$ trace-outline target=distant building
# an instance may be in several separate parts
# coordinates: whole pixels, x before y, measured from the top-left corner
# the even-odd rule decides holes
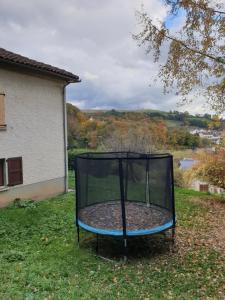
[[[69,72],[19,55],[0,48],[0,206],[4,206],[10,201],[16,198],[23,198],[38,199],[43,198],[67,191],[67,144],[65,87],[70,83],[79,81],[79,77]]]
[[[216,144],[220,144],[221,137],[220,133],[217,132],[219,131],[212,130],[196,129],[190,131],[191,134],[195,134],[199,135],[200,138],[204,138],[209,139],[212,143]]]
[[[190,183],[189,187],[197,191],[204,192],[214,193],[221,194],[225,193],[225,190],[221,188],[211,185],[208,183],[207,182],[196,179]],[[185,171],[192,167],[197,161],[191,158],[185,158],[181,160],[180,159],[179,165],[180,163],[180,167],[179,168],[184,171]]]
[[[214,186],[209,184],[209,183],[199,180],[194,180],[190,185],[191,188],[197,191],[204,192],[214,193],[219,194],[224,194],[225,192],[225,190],[219,187]]]

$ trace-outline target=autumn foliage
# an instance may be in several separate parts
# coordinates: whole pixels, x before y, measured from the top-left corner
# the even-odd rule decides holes
[[[104,150],[119,151],[128,151],[151,152],[161,150],[203,147],[208,145],[209,141],[205,141],[197,135],[189,133],[185,126],[188,121],[184,118],[187,114],[176,112],[175,116],[183,118],[183,121],[179,120],[180,123],[183,122],[183,126],[171,128],[168,128],[165,118],[165,114],[154,113],[148,112],[122,112],[114,110],[109,111],[87,112],[83,112],[71,104],[67,104],[68,126],[68,138],[69,148],[88,148],[92,149],[101,148]],[[170,117],[174,116],[174,113],[168,113]],[[197,121],[202,120],[198,118]]]
[[[162,3],[164,3],[167,10],[167,20],[177,20],[175,24],[168,22],[159,23],[154,20],[152,12],[149,12],[144,9],[137,13],[138,19],[141,26],[140,32],[134,36],[140,46],[144,45],[147,53],[151,52],[156,62],[159,61],[160,65],[158,76],[162,81],[165,92],[175,91],[185,103],[191,101],[198,101],[199,96],[204,96],[205,100],[210,104],[211,108],[221,113],[225,111],[224,93],[225,85],[225,81],[224,77],[225,73],[225,49],[224,45],[225,27],[225,6],[223,1],[195,0],[163,0]],[[182,22],[179,21],[179,14],[182,14]]]
[[[189,179],[194,178],[200,178],[205,181],[215,186],[225,189],[225,148],[221,148],[223,149],[218,149],[215,153],[213,152],[201,152],[195,157],[198,162],[189,170],[187,174],[186,174]]]

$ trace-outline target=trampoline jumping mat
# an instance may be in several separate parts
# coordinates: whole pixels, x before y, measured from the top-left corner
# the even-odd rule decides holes
[[[160,227],[171,222],[172,218],[172,214],[168,210],[155,205],[146,205],[146,203],[136,202],[129,202],[127,201],[125,205],[126,215],[126,231],[134,231],[143,230]],[[79,220],[83,223],[93,228],[96,228],[108,230],[123,230],[122,221],[121,205],[120,201],[109,202],[101,203],[88,206],[84,208],[79,210]]]

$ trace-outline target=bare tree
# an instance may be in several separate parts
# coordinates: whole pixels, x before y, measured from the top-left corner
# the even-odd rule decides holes
[[[102,143],[101,147],[103,150],[110,151],[131,151],[141,153],[151,153],[158,149],[154,136],[148,131],[149,132],[144,132],[137,129],[135,130],[134,128],[130,128],[126,134],[122,133],[118,130],[113,131]]]

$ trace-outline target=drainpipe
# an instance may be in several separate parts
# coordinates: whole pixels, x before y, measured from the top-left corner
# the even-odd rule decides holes
[[[63,86],[63,121],[64,139],[64,166],[65,170],[64,183],[64,192],[68,192],[68,156],[67,149],[68,145],[67,138],[67,117],[66,100],[66,87],[68,84],[68,83]]]

